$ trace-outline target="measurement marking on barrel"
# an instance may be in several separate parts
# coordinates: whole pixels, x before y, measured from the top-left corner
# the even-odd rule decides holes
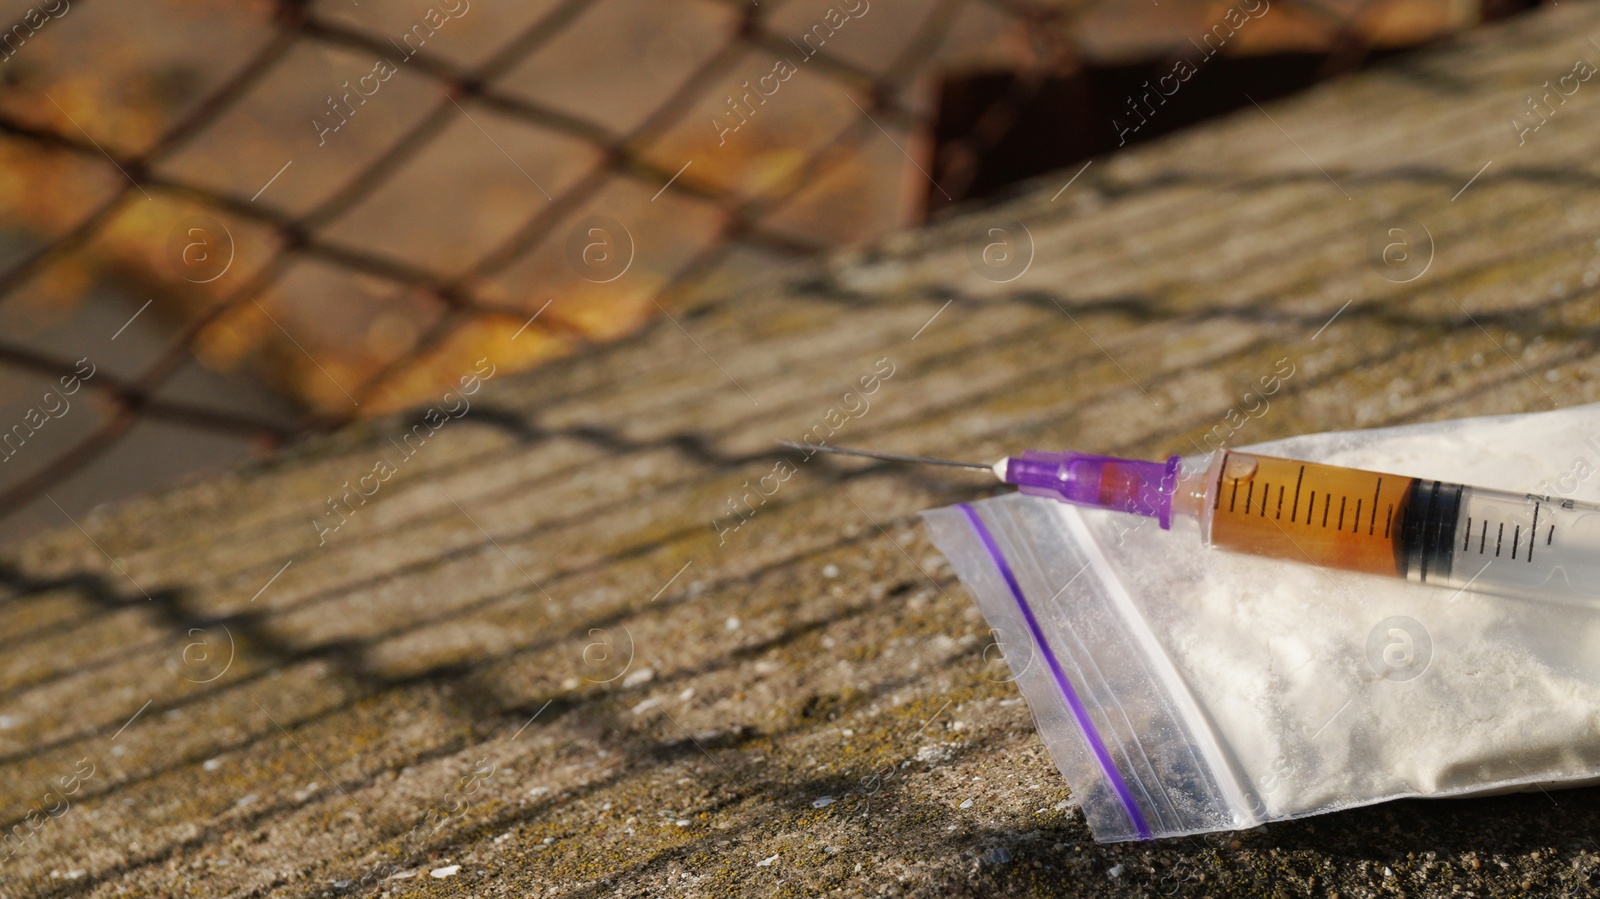
[[[1297,519],[1298,506],[1305,467],[1302,465],[1299,470],[1299,475],[1297,476],[1296,489],[1293,507],[1291,513],[1291,523],[1295,523]],[[1313,505],[1314,503],[1314,491],[1313,493]]]
[[[1382,486],[1383,478],[1379,477],[1375,488],[1374,497],[1374,502],[1369,523],[1369,536],[1373,535],[1375,530],[1375,523],[1379,498]]]

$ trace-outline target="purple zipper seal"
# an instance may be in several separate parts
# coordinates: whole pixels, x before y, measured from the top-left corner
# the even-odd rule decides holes
[[[1121,775],[1079,697],[1066,677],[1001,550],[973,507],[963,503],[958,506],[965,514],[1008,586],[1035,642],[1046,661],[1060,690],[1104,775],[1119,799],[1127,816],[1140,839],[1150,839],[1152,834],[1130,790]]]

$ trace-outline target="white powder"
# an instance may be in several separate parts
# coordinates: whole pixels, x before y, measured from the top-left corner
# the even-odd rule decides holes
[[[1600,608],[1496,598],[1201,549],[1193,533],[1169,533],[1150,526],[1116,540],[1127,519],[1091,514],[1083,517],[1212,728],[1242,788],[1263,818],[1278,818],[1407,795],[1464,793],[1591,778],[1600,773]],[[1579,484],[1574,471],[1600,472],[1600,405],[1540,414],[1298,438],[1252,448],[1267,454],[1513,490],[1556,484],[1577,499],[1600,497],[1600,476]]]

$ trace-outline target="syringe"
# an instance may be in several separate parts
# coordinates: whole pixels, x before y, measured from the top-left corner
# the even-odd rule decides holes
[[[1600,598],[1600,505],[1226,450],[1188,463],[1178,455],[1162,463],[1075,452],[1026,451],[990,465],[791,443],[797,449],[988,470],[1023,493],[1075,504],[1155,518],[1163,530],[1193,522],[1203,545],[1301,563],[1400,578],[1417,583],[1507,595],[1555,599]]]

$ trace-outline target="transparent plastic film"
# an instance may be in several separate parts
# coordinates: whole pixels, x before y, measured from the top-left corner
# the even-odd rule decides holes
[[[1543,413],[1295,437],[1262,446],[1183,460],[1176,475],[1068,458],[1042,459],[1039,496],[1012,494],[924,513],[930,535],[981,608],[993,639],[982,655],[994,679],[1013,682],[1027,701],[1041,736],[1097,840],[1121,841],[1230,830],[1407,797],[1456,797],[1600,782],[1600,569],[1600,453],[1600,404]],[[1123,502],[1151,491],[1121,489],[1124,470],[1168,492],[1172,530],[1162,522],[1163,501]]]

